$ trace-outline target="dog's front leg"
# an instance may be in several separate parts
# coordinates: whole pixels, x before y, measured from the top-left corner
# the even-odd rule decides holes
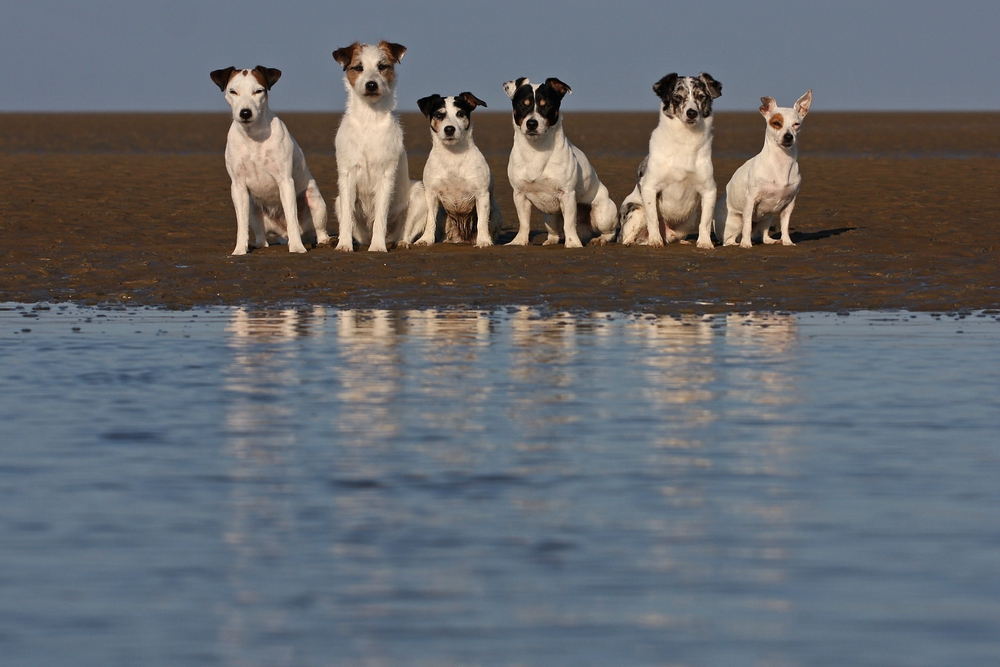
[[[519,229],[514,239],[506,245],[527,245],[530,237],[530,231],[531,203],[523,192],[515,190],[513,195],[515,207],[519,222]]]
[[[372,230],[372,236],[369,247],[369,252],[387,252],[388,218],[390,206],[392,202],[394,191],[396,166],[382,174],[378,181],[378,185],[375,192],[373,225]]]
[[[350,252],[354,251],[353,242],[354,216],[357,193],[357,181],[351,169],[346,169],[338,172],[338,188],[339,192],[336,202],[338,221],[338,243],[335,250],[343,252]]]
[[[745,248],[752,248],[751,234],[752,234],[753,217],[757,202],[754,192],[748,192],[744,206],[740,247]]]
[[[781,213],[780,216],[781,238],[782,244],[786,246],[795,245],[791,240],[789,231],[790,219],[793,210],[795,206],[795,198],[793,198]]]
[[[237,236],[236,245],[232,255],[244,255],[248,252],[249,238],[250,212],[251,203],[249,191],[244,185],[233,182],[231,186],[231,194],[237,218]]]
[[[583,246],[577,227],[577,200],[575,190],[571,190],[562,194],[560,198],[560,204],[563,220],[563,231],[565,240],[564,244],[566,248],[582,248]]]
[[[488,247],[493,245],[490,229],[491,203],[491,196],[489,190],[485,190],[476,197],[477,227],[477,237],[475,243],[475,247],[480,248]]]
[[[717,195],[717,190],[713,188],[702,193],[701,206],[701,216],[697,243],[697,247],[703,249],[714,249],[714,245],[711,239],[711,232],[713,224],[714,212]]]
[[[286,222],[287,230],[289,251],[295,253],[307,253],[301,239],[302,231],[299,223],[296,192],[293,179],[289,179],[279,182],[279,191]]]
[[[436,240],[437,217],[439,205],[438,197],[425,185],[424,195],[427,207],[427,212],[424,230],[420,238],[416,241],[414,245],[423,246],[433,245]]]
[[[646,221],[648,238],[647,245],[654,247],[664,247],[664,241],[659,228],[658,197],[658,193],[656,189],[652,187],[640,188],[643,205],[643,213]]]

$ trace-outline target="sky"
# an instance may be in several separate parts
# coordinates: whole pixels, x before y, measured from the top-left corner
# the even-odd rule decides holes
[[[283,76],[270,95],[274,110],[343,110],[342,72],[330,55],[338,47],[387,39],[409,48],[397,70],[399,109],[416,110],[416,99],[434,93],[447,95],[469,90],[487,102],[491,111],[508,108],[502,82],[525,75],[537,82],[554,75],[570,85],[574,94],[563,103],[564,110],[657,110],[652,84],[665,74],[709,72],[724,85],[716,110],[755,110],[765,94],[788,106],[807,89],[814,89],[814,110],[1000,110],[1000,2],[983,0],[926,1],[909,0],[813,2],[710,0],[634,0],[570,2],[439,0],[405,2],[308,0],[83,0],[0,0],[0,61],[5,71],[0,111],[227,111],[222,95],[208,77],[213,69],[262,65],[282,69]]]

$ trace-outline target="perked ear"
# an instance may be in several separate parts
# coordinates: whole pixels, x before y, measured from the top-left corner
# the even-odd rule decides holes
[[[281,76],[281,71],[274,68],[270,68],[258,65],[253,71],[258,72],[263,79],[263,83],[268,92],[279,79]]]
[[[766,118],[777,108],[777,103],[773,98],[769,97],[762,97],[761,99],[762,105],[759,110],[762,115]]]
[[[360,43],[356,42],[349,46],[340,48],[333,52],[333,57],[336,62],[341,65],[345,72],[353,59],[355,53],[360,47]]]
[[[211,80],[223,91],[225,91],[232,74],[236,69],[235,67],[227,67],[227,68],[216,70],[210,73]]]
[[[565,83],[556,78],[547,78],[544,83],[557,92],[562,97],[573,92],[572,91],[568,84]]]
[[[470,92],[464,92],[457,96],[458,98],[463,100],[473,109],[480,106],[485,108],[488,105],[485,102],[476,97]]]
[[[801,97],[797,100],[794,106],[794,109],[800,116],[805,117],[809,111],[812,101],[812,90],[810,89]]]
[[[664,99],[672,93],[677,81],[678,77],[677,73],[670,73],[663,77],[653,85],[653,91],[659,98]]]
[[[526,84],[530,84],[530,80],[526,77],[521,77],[517,79],[505,82],[503,86],[505,92],[512,100],[517,90],[517,89]]]
[[[418,107],[423,115],[429,118],[433,112],[439,105],[439,103],[443,98],[437,94],[433,94],[433,95],[422,98],[417,101]]]
[[[721,96],[722,92],[722,84],[716,80],[709,74],[705,72],[702,72],[699,78],[705,85],[711,97],[715,99]]]
[[[379,48],[386,52],[395,63],[399,63],[407,50],[406,46],[396,43],[392,43],[382,40],[379,44]]]

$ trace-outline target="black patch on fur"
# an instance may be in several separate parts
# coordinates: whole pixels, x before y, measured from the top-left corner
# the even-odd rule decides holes
[[[640,209],[641,205],[634,202],[629,202],[625,204],[625,205],[621,214],[621,221],[624,223],[633,212]]]
[[[340,48],[333,52],[333,57],[336,62],[341,65],[344,71],[346,71],[352,60],[356,49],[360,48],[360,44],[356,42],[349,46]]]
[[[464,92],[454,97],[454,103],[456,107],[470,114],[479,106],[486,107],[486,103],[476,97],[470,92]]]
[[[270,68],[258,65],[254,71],[259,72],[263,79],[265,88],[269,91],[272,87],[279,79],[281,76],[281,71],[274,68]]]
[[[664,114],[671,118],[676,117],[677,111],[680,107],[673,98],[678,85],[679,78],[677,73],[670,73],[663,77],[653,85],[653,91],[660,99],[662,103],[662,110]],[[679,103],[683,105],[683,99]]]
[[[517,80],[517,88],[512,98],[513,115],[515,124],[520,126],[524,119],[534,111],[535,106],[535,102],[533,90],[530,84],[522,84],[527,79],[523,77]]]
[[[564,96],[572,91],[569,86],[556,78],[549,78],[535,90],[535,104],[537,111],[547,122],[550,127],[555,125],[558,121],[561,102]]]
[[[638,169],[637,176],[637,183],[641,181],[645,174],[648,168],[649,155],[647,154],[644,158],[640,165]]]
[[[422,98],[417,101],[418,107],[423,115],[430,119],[435,111],[444,107],[446,103],[444,98],[436,93],[430,96]]]
[[[703,73],[698,77],[679,77],[675,72],[665,76],[653,85],[653,91],[661,100],[663,113],[671,118],[678,117],[688,102],[689,95],[693,96],[695,105],[698,109],[701,117],[706,118],[712,115],[712,101],[721,95],[722,85],[707,73]],[[691,91],[689,92],[686,84],[689,80],[691,84]]]
[[[227,68],[211,71],[210,76],[211,79],[224,93],[232,74],[237,69],[234,67],[227,67]]]

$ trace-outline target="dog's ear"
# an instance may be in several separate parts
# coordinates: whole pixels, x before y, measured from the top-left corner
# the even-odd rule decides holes
[[[464,92],[457,96],[457,99],[463,100],[470,108],[468,109],[469,113],[477,107],[487,107],[486,103],[475,96],[470,92]]]
[[[396,43],[392,43],[382,40],[379,44],[379,48],[383,50],[395,63],[399,63],[407,50],[406,46]]]
[[[774,111],[777,107],[777,103],[773,98],[769,97],[762,97],[761,100],[762,104],[760,108],[760,112],[765,118]]]
[[[670,73],[661,78],[660,80],[653,84],[653,92],[663,101],[672,94],[678,78],[678,73]]]
[[[265,89],[269,91],[272,87],[281,77],[281,71],[274,68],[270,68],[259,65],[252,71],[258,75],[257,77],[265,87]]]
[[[346,71],[353,59],[356,51],[360,49],[360,44],[356,42],[349,46],[340,48],[333,52],[333,58]]]
[[[705,72],[702,72],[699,77],[706,87],[713,100],[721,96],[722,92],[722,83],[716,80],[709,74]]]
[[[794,110],[802,117],[805,117],[809,111],[812,101],[812,90],[810,89],[801,97],[797,100],[794,106]]]
[[[517,79],[505,82],[503,86],[505,92],[512,100],[516,92],[522,85],[530,84],[530,80],[526,77],[521,77]]]
[[[568,94],[572,93],[570,86],[556,78],[546,78],[545,84],[557,92],[561,98]]]
[[[210,75],[211,80],[223,91],[225,91],[232,74],[237,69],[234,67],[227,67],[227,68],[216,70],[211,72]]]
[[[418,107],[423,115],[429,118],[435,109],[439,108],[440,102],[444,99],[439,95],[434,93],[433,95],[422,98],[417,101]]]

